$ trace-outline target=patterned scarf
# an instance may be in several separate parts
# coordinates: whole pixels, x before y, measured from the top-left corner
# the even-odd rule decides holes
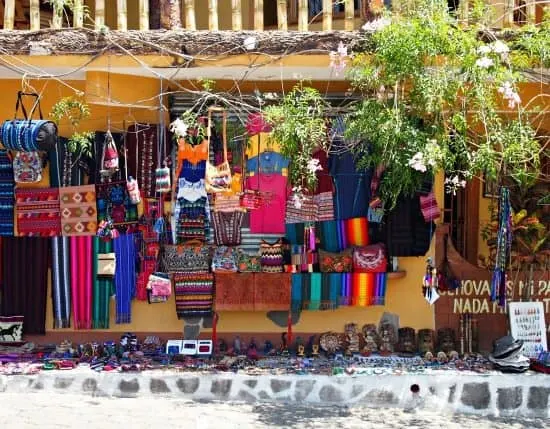
[[[70,237],[70,253],[71,281],[73,312],[73,317],[76,329],[91,329],[92,325],[92,279],[94,275],[93,268],[93,237],[89,236],[83,236],[79,237]]]
[[[109,253],[113,252],[113,246],[112,242],[104,242],[98,237],[94,237],[94,244],[93,265],[94,269],[93,294],[92,317],[92,325],[93,329],[109,329],[110,311],[109,313],[110,299],[113,294],[113,280],[108,278],[101,278],[97,277],[97,268],[98,254],[103,253]]]

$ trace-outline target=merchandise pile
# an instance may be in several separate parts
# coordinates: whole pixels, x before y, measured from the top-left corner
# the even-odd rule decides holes
[[[508,335],[495,341],[493,345],[493,352],[490,354],[489,359],[495,366],[499,370],[506,373],[521,373],[527,371],[530,367],[530,362],[529,358],[521,354],[523,346],[523,341],[519,340],[515,340],[512,336]]]

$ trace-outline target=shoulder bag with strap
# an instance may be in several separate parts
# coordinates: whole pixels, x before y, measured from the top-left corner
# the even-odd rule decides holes
[[[206,191],[210,193],[226,192],[230,190],[232,181],[230,165],[228,161],[227,150],[227,113],[225,109],[212,107],[208,109],[208,127],[207,131],[208,141],[208,153],[210,153],[210,149],[212,129],[212,112],[221,112],[223,117],[223,129],[222,133],[223,143],[223,162],[217,166],[212,165],[208,159],[206,162],[206,175],[205,179]]]

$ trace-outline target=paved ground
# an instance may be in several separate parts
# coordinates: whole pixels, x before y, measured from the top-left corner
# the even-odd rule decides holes
[[[17,394],[0,393],[0,429],[60,429],[64,428],[109,429],[148,429],[181,427],[202,429],[289,428],[355,429],[382,428],[417,428],[474,429],[491,428],[499,429],[520,428],[550,428],[550,420],[532,419],[491,419],[478,417],[435,414],[427,411],[413,412],[392,409],[380,410],[361,408],[312,407],[275,404],[250,405],[222,403],[197,403],[178,400],[145,398],[129,399],[98,398],[44,393]]]

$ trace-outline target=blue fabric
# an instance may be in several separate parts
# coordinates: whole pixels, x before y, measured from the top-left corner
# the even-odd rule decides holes
[[[260,155],[250,158],[247,162],[247,171],[254,174],[258,173],[258,161],[259,163],[259,172],[263,173],[274,174],[274,173],[281,174],[283,170],[288,168],[289,164],[289,159],[276,152],[272,151],[263,151]]]
[[[121,235],[117,238],[113,240],[113,246],[116,257],[115,283],[116,293],[116,324],[131,323],[131,302],[135,292],[136,280],[136,250],[134,236],[133,234]]]
[[[292,311],[300,311],[302,308],[302,302],[303,298],[302,293],[302,286],[303,274],[298,273],[296,274],[292,274],[291,283],[291,305]]]
[[[179,178],[183,178],[187,181],[193,183],[200,181],[201,179],[205,179],[206,167],[206,161],[201,161],[195,164],[192,163],[187,160],[184,160],[182,166]]]
[[[6,151],[1,150],[0,153],[0,236],[14,236],[14,224],[13,220],[14,216],[14,188],[15,184],[14,179],[12,163]]]

